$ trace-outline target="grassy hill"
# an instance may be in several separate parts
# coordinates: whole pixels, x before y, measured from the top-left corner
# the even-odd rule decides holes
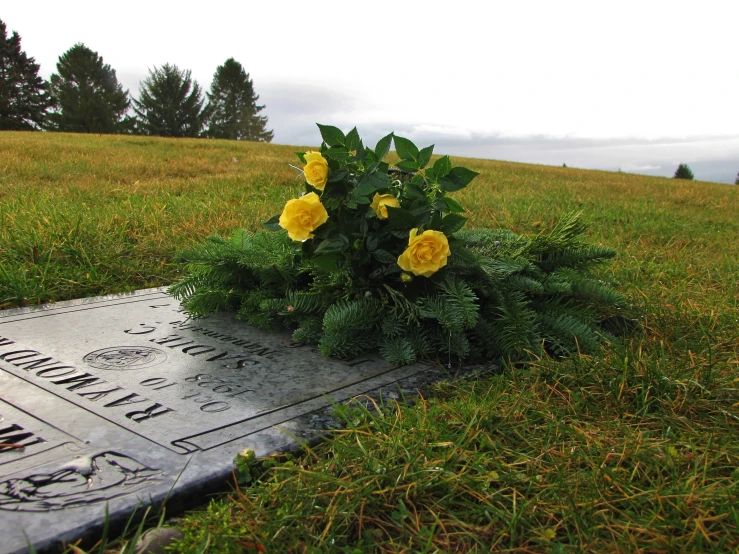
[[[439,385],[433,398],[412,408],[398,407],[383,417],[363,412],[353,413],[349,429],[295,461],[270,470],[261,482],[229,500],[224,498],[182,523],[186,536],[178,551],[195,552],[208,538],[211,552],[268,551],[364,552],[611,551],[727,551],[739,548],[739,286],[739,186],[455,157],[455,161],[481,173],[471,186],[454,196],[469,210],[470,225],[508,228],[527,234],[550,228],[564,211],[582,210],[591,230],[590,241],[616,248],[620,255],[603,273],[619,282],[643,315],[638,329],[621,344],[607,346],[601,355],[560,361],[545,359],[478,381]],[[181,269],[171,262],[175,252],[210,234],[228,234],[237,227],[255,229],[303,188],[290,164],[298,147],[202,140],[0,132],[0,308],[169,284]]]

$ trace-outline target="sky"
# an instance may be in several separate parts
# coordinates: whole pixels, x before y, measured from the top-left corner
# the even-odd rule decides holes
[[[356,125],[367,145],[392,131],[423,146],[435,144],[435,152],[461,156],[671,176],[680,163],[689,163],[697,179],[733,183],[739,172],[739,66],[736,62],[739,3],[734,0],[677,0],[409,1],[291,1],[187,2],[130,0],[126,3],[76,0],[23,2],[16,0],[0,7],[0,19],[22,36],[22,48],[40,64],[44,79],[55,73],[58,57],[79,41],[98,53],[116,70],[119,81],[135,98],[149,70],[167,63],[191,70],[193,78],[207,91],[217,67],[233,56],[249,73],[277,143],[310,146],[321,142],[315,122],[350,129]]]

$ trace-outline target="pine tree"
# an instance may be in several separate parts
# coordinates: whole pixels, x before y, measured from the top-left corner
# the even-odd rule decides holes
[[[734,184],[737,185],[739,185],[739,174],[738,172],[737,177]]]
[[[133,118],[125,116],[131,104],[127,92],[123,90],[117,79],[115,70],[103,62],[103,58],[83,44],[79,42],[60,56],[57,65],[57,72],[51,76],[51,90],[57,109],[49,115],[50,129],[58,131],[88,133],[119,133],[133,130]]]
[[[212,138],[271,142],[273,135],[272,130],[266,131],[267,117],[258,115],[265,107],[255,104],[260,97],[255,94],[252,81],[241,64],[230,57],[225,63],[217,68],[211,86],[211,91],[207,96],[212,110],[209,121],[207,135]]]
[[[678,179],[682,179],[693,180],[694,176],[691,170],[687,164],[680,164],[675,173],[673,178]]]
[[[14,31],[11,37],[7,37],[6,24],[0,19],[0,130],[37,130],[41,128],[46,118],[46,112],[52,103],[47,84],[38,76],[39,66],[34,59],[21,50],[21,38],[18,33]]]
[[[205,105],[198,82],[192,80],[190,70],[181,70],[175,65],[165,64],[159,68],[155,67],[141,85],[139,99],[134,99],[134,110],[137,117],[139,130],[145,134],[172,137],[196,137],[200,135],[210,109]]]

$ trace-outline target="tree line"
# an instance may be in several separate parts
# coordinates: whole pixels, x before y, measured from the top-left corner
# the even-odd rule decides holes
[[[270,142],[274,132],[266,129],[267,117],[259,114],[265,106],[256,104],[260,96],[255,94],[252,81],[240,63],[230,58],[216,69],[209,92],[203,93],[199,84],[191,78],[191,72],[168,63],[154,68],[140,85],[139,98],[134,100],[118,82],[115,70],[98,54],[81,43],[76,44],[60,56],[54,73],[47,83],[38,75],[39,65],[21,49],[21,36],[15,30],[9,38],[5,23],[0,19],[0,130],[42,130],[70,132],[112,134],[117,133],[153,135],[172,137],[202,137]]]

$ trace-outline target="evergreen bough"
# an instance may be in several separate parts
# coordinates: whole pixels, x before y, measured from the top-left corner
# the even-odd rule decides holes
[[[346,136],[334,127],[319,126],[324,140],[320,153],[327,166],[326,182],[317,181],[306,163],[306,193],[318,193],[327,215],[307,240],[291,240],[294,230],[285,218],[289,209],[264,224],[275,232],[236,232],[231,238],[213,237],[177,257],[187,268],[186,276],[169,289],[193,317],[219,310],[230,310],[251,325],[274,331],[289,329],[295,342],[316,345],[323,355],[349,359],[369,351],[377,351],[392,364],[408,364],[420,359],[498,359],[523,360],[546,352],[558,356],[595,352],[608,334],[598,324],[627,307],[627,298],[591,273],[594,268],[615,256],[615,250],[586,243],[580,212],[564,215],[552,230],[530,238],[503,229],[462,229],[465,222],[459,204],[445,194],[465,187],[476,174],[464,168],[454,168],[446,155],[429,167],[431,148],[420,150],[408,140],[388,134],[373,151],[364,147],[354,129]],[[448,257],[428,277],[399,266],[399,258],[408,253],[411,231],[433,230],[449,239]],[[401,160],[393,170],[383,160],[392,139]],[[387,204],[387,218],[372,195],[390,195],[398,201]],[[315,153],[299,153],[300,160],[319,160]]]

